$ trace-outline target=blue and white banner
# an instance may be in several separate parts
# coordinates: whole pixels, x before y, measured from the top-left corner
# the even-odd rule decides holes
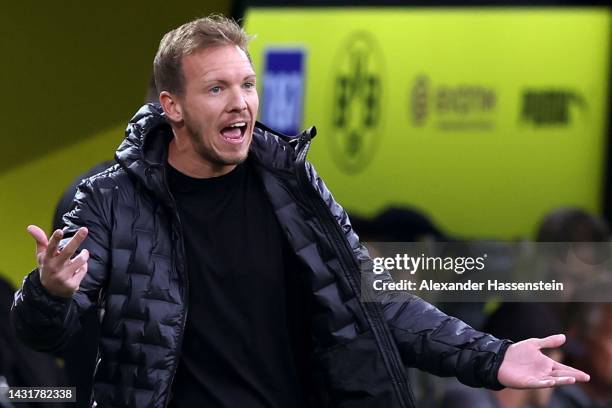
[[[261,118],[261,122],[273,129],[288,135],[294,135],[299,133],[302,127],[302,121],[304,101],[304,50],[299,48],[290,49],[284,48],[270,48],[265,51],[263,82],[263,102]]]

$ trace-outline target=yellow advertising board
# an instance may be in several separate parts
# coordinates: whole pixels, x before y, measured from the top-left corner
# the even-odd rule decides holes
[[[598,8],[381,8],[250,8],[244,17],[247,31],[258,36],[249,47],[259,78],[262,111],[271,120],[303,127],[315,125],[318,130],[309,157],[334,194],[347,209],[368,217],[390,205],[403,205],[422,210],[449,234],[476,237],[511,238],[532,236],[541,216],[559,206],[578,206],[597,213],[602,209],[609,87],[610,9]],[[299,53],[299,58],[283,56],[282,52]],[[282,76],[282,69],[292,70],[292,74]]]

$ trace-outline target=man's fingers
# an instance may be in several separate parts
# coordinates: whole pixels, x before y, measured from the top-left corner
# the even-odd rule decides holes
[[[572,377],[577,379],[578,380],[575,370],[554,370],[552,373],[553,376],[558,377]]]
[[[574,377],[578,381],[583,382],[587,382],[590,380],[590,376],[586,373],[569,366],[559,363],[555,363],[553,370],[553,374],[557,376],[570,376]]]
[[[80,284],[81,281],[86,274],[88,270],[88,264],[84,264],[84,265],[77,269],[72,279],[78,283]]]
[[[549,388],[555,386],[556,382],[554,378],[550,377],[546,377],[544,378],[532,379],[530,380],[525,384],[525,388],[530,388],[534,389],[543,388]]]
[[[81,227],[64,247],[59,254],[58,257],[59,260],[64,262],[69,260],[83,242],[87,236],[88,232],[87,228]]]
[[[554,376],[546,376],[541,378],[535,378],[530,380],[525,384],[525,388],[537,389],[542,388],[548,388],[556,386],[563,385],[572,384],[576,382],[575,378],[571,376],[562,376],[558,377]]]
[[[87,249],[83,249],[77,256],[70,260],[68,262],[65,269],[66,276],[69,280],[81,267],[86,266],[89,258],[89,253]]]
[[[85,263],[83,265],[76,269],[73,275],[70,279],[71,284],[75,287],[75,291],[79,289],[80,284],[86,274],[88,270],[88,265],[89,264]]]
[[[578,370],[572,367],[555,361],[553,368],[553,370],[573,370],[578,371]]]
[[[572,384],[576,382],[576,379],[572,376],[562,376],[564,377],[559,377],[555,378],[555,386],[559,385],[563,385]]]
[[[559,347],[565,343],[565,335],[561,334],[556,334],[558,335],[553,335],[542,339],[538,339],[538,344],[540,348],[554,348]]]
[[[46,256],[49,258],[54,257],[58,252],[58,250],[59,244],[63,236],[63,230],[59,229],[53,232],[48,243],[48,247],[46,251]]]
[[[588,375],[578,370],[567,367],[570,369],[554,369],[551,375],[539,378],[531,378],[525,385],[526,388],[546,388],[563,385],[572,384],[578,381],[588,381],[589,377]]]
[[[27,232],[35,239],[36,243],[36,253],[38,254],[42,252],[46,251],[48,244],[47,236],[43,230],[39,227],[35,225],[29,225],[27,228]]]

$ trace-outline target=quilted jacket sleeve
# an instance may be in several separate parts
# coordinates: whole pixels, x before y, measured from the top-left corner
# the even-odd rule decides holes
[[[500,340],[488,334],[477,331],[459,319],[447,315],[432,305],[416,296],[406,293],[393,292],[378,296],[383,315],[394,338],[403,361],[405,365],[418,368],[440,376],[455,376],[463,383],[471,386],[498,389],[504,388],[497,379],[497,374],[506,350],[511,343],[507,340]],[[313,166],[307,163],[307,170],[311,182],[325,202],[341,228],[350,246],[354,256],[360,264],[371,263],[367,249],[359,242],[358,237],[352,228],[346,212],[334,199],[332,195],[316,172]],[[387,280],[392,278],[386,274]],[[369,268],[361,268],[362,271]]]
[[[79,316],[97,303],[100,290],[107,277],[109,254],[109,205],[103,205],[105,196],[111,194],[111,189],[105,189],[103,180],[90,179],[83,182],[78,188],[71,211],[64,215],[64,238],[60,245],[65,245],[81,226],[88,227],[89,234],[79,250],[85,248],[89,250],[88,272],[81,282],[79,290],[70,298],[57,297],[49,293],[41,283],[38,268],[26,276],[20,289],[16,292],[11,310],[11,323],[19,338],[33,349],[40,351],[52,351],[60,349],[66,344],[71,335],[80,328]]]

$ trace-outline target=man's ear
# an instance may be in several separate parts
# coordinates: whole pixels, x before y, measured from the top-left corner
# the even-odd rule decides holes
[[[180,101],[178,97],[166,91],[162,91],[159,96],[159,100],[162,107],[168,119],[173,122],[180,122],[183,120],[182,109]]]

